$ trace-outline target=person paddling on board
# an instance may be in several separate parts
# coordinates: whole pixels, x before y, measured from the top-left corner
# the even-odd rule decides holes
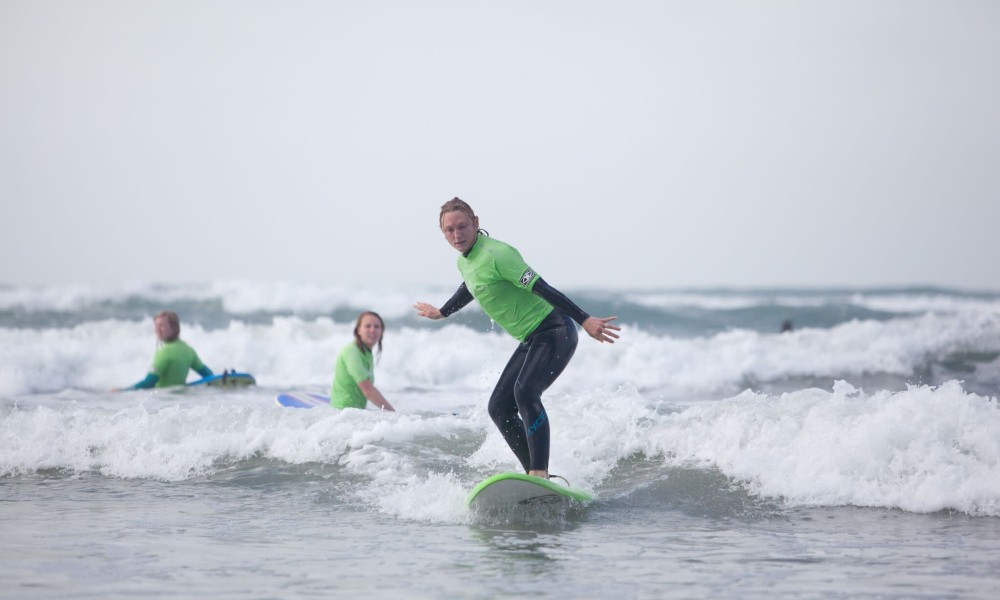
[[[374,311],[365,311],[359,315],[353,332],[354,340],[343,348],[337,356],[331,392],[331,406],[339,409],[350,408],[365,409],[368,401],[383,410],[394,411],[392,406],[374,385],[373,348],[378,347],[379,357],[382,351],[382,338],[385,327],[382,318]]]
[[[448,243],[461,253],[456,263],[464,281],[441,309],[422,301],[413,305],[419,316],[435,320],[450,316],[475,299],[490,318],[520,342],[501,374],[488,404],[489,414],[527,473],[547,480],[550,438],[548,418],[540,397],[562,372],[575,352],[578,340],[574,320],[596,341],[614,343],[621,328],[612,323],[617,317],[595,318],[586,313],[568,298],[545,282],[524,260],[514,247],[490,237],[479,225],[479,219],[467,203],[456,197],[441,206],[439,225]]]
[[[130,390],[157,388],[182,385],[186,383],[188,371],[193,370],[203,377],[210,377],[214,373],[201,360],[194,349],[179,338],[180,324],[178,315],[171,311],[162,311],[154,317],[154,327],[158,340],[158,348],[153,360],[153,364],[149,372],[143,380],[125,389]],[[121,391],[117,387],[114,391]]]

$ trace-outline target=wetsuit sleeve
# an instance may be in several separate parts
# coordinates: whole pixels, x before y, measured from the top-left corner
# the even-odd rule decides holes
[[[540,297],[548,302],[555,308],[568,316],[581,325],[590,315],[584,311],[571,300],[563,294],[548,284],[543,279],[539,277],[532,288],[532,293]]]
[[[128,389],[136,390],[141,389],[148,389],[153,388],[160,378],[160,376],[150,371],[145,378],[145,379],[135,384]]]
[[[442,316],[447,317],[469,304],[474,298],[464,281],[454,294],[440,309]]]

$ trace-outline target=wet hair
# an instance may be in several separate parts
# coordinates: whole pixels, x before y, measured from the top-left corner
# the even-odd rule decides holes
[[[444,215],[449,212],[454,212],[456,211],[465,213],[474,223],[477,221],[477,217],[469,204],[457,197],[455,197],[448,201],[441,206],[441,210],[439,216],[439,224]]]
[[[489,236],[489,233],[483,229],[478,227],[478,218],[469,204],[457,197],[455,197],[442,205],[439,216],[439,227],[445,214],[451,212],[461,212],[465,214],[469,217],[473,224],[477,226],[477,231]]]
[[[161,319],[165,319],[169,326],[171,327],[173,334],[164,339],[165,342],[174,342],[179,338],[180,330],[180,324],[179,317],[176,312],[164,310],[155,315],[154,320]]]
[[[382,350],[382,341],[385,331],[385,326],[384,321],[380,315],[373,311],[363,311],[358,317],[353,331],[355,342],[360,350],[364,352],[367,348],[361,339],[359,332],[360,326],[364,317],[369,315],[378,319],[382,327],[382,331],[383,335],[381,335],[378,344],[378,356],[380,357]]]

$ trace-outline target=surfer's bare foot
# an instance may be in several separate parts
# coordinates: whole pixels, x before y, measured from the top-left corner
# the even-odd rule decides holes
[[[538,477],[545,479],[549,478],[548,472],[544,470],[530,470],[527,475]]]

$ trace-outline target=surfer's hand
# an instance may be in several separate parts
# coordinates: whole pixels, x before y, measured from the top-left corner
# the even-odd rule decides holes
[[[611,317],[601,318],[589,317],[583,322],[582,326],[589,335],[596,340],[602,342],[614,343],[614,340],[620,337],[615,331],[621,331],[620,327],[609,322],[617,319],[616,315]]]
[[[426,302],[417,302],[412,307],[417,310],[418,317],[419,316],[435,320],[442,319],[443,316],[438,308]]]

